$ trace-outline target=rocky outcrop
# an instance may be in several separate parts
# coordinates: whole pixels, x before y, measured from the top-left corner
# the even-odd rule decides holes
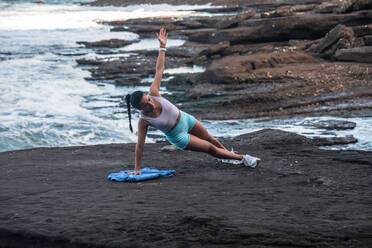
[[[356,138],[351,135],[344,137],[314,137],[312,140],[313,144],[317,146],[326,146],[341,145],[357,143],[358,141]]]
[[[244,83],[252,82],[252,71],[265,68],[273,68],[291,64],[304,63],[314,63],[317,61],[311,56],[302,52],[273,52],[275,53],[249,55],[235,56],[226,56],[220,59],[217,59],[213,61],[204,74],[206,79],[207,77],[211,83]]]
[[[308,51],[320,54],[324,57],[328,58],[332,58],[335,53],[338,49],[349,48],[353,46],[355,41],[353,29],[349,27],[347,27],[341,24],[339,24],[329,32],[327,33],[325,37],[320,40],[317,45],[308,49]]]
[[[301,125],[314,127],[317,128],[331,130],[342,130],[353,129],[356,127],[356,123],[354,122],[349,121],[331,120],[322,120],[318,121],[308,120],[303,122],[302,121]]]
[[[166,247],[248,247],[253,245],[259,247],[318,247],[367,248],[372,227],[370,206],[371,194],[372,153],[360,151],[334,151],[317,149],[311,141],[302,136],[278,130],[267,129],[242,135],[233,140],[223,141],[224,145],[241,153],[246,153],[262,158],[260,165],[255,169],[224,164],[207,154],[174,150],[170,152],[161,152],[166,143],[146,144],[142,167],[177,171],[174,177],[157,179],[138,183],[121,183],[109,181],[106,177],[111,173],[134,168],[135,144],[113,144],[90,146],[33,149],[0,153],[1,181],[0,200],[0,243],[3,248],[33,247],[36,243],[38,248],[53,247]]]
[[[237,27],[224,30],[210,29],[199,30],[189,36],[189,40],[198,42],[217,43],[223,41],[229,41],[233,44],[255,42],[281,41],[293,39],[316,39],[322,37],[333,28],[339,24],[349,25],[356,22],[363,23],[370,23],[372,20],[372,11],[363,11],[359,12],[353,12],[348,14],[316,15],[312,13],[292,16],[284,18],[274,18],[250,19],[242,22]]]
[[[345,13],[349,12],[362,10],[367,9],[371,9],[372,7],[372,1],[370,0],[334,0],[332,1],[328,1],[324,2],[316,7],[316,11],[320,13],[333,13],[331,12],[338,13]]]
[[[221,29],[225,29],[234,27],[238,26],[238,24],[245,20],[252,18],[256,14],[254,10],[249,10],[242,13],[235,15],[227,17],[217,23],[217,28]]]
[[[370,25],[359,26],[351,27],[347,27],[340,24],[327,33],[325,37],[317,41],[310,46],[307,50],[309,52],[315,53],[324,58],[346,61],[353,61],[365,63],[372,63],[371,57],[372,35],[370,35],[371,31]]]
[[[130,41],[117,39],[111,39],[109,40],[104,40],[95,42],[91,42],[79,41],[76,43],[79,44],[83,45],[88,48],[106,47],[109,48],[118,48],[123,47],[135,42],[138,42],[138,40],[134,40]]]
[[[336,52],[334,56],[335,59],[342,61],[351,61],[368,63],[372,63],[372,46],[367,46],[363,47],[358,47],[346,49],[341,49]]]
[[[129,30],[138,34],[140,38],[153,37],[160,26],[166,27],[169,32],[169,37],[187,40],[181,47],[168,47],[165,66],[169,68],[198,65],[206,68],[205,72],[193,74],[164,74],[164,84],[171,93],[165,96],[185,110],[200,118],[217,119],[288,116],[298,115],[351,114],[362,115],[372,112],[370,101],[372,72],[370,65],[369,47],[371,43],[372,31],[370,24],[372,20],[372,11],[367,9],[355,11],[353,6],[352,11],[338,12],[333,10],[329,13],[316,13],[321,1],[287,1],[275,2],[269,1],[264,3],[244,3],[234,7],[230,5],[226,9],[228,16],[218,15],[209,17],[196,15],[188,17],[178,16],[121,20],[103,23],[113,26],[112,31]],[[156,50],[137,50],[129,57],[104,61],[99,59],[91,70],[93,76],[89,79],[110,80],[121,86],[148,85],[150,81],[142,81],[143,76],[151,80],[155,71]],[[77,62],[84,65],[95,63],[89,59],[81,59]],[[211,8],[210,12],[223,13],[223,8]],[[237,15],[230,15],[231,8],[235,8]],[[341,6],[339,1],[335,9]]]

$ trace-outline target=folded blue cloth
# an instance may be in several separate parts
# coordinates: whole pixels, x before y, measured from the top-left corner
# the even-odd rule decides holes
[[[118,181],[122,182],[125,181],[134,182],[147,180],[156,178],[161,177],[169,177],[174,176],[175,171],[173,170],[162,170],[160,171],[156,169],[144,168],[142,170],[141,168],[142,175],[127,175],[127,173],[132,172],[134,171],[132,170],[121,171],[117,173],[111,173],[108,177],[109,180]]]

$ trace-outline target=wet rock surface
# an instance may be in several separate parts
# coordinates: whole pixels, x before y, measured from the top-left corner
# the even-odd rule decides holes
[[[123,47],[130,44],[136,42],[134,41],[130,41],[118,39],[111,39],[109,40],[104,40],[95,42],[91,42],[79,41],[76,43],[79,44],[83,45],[88,48],[100,47],[117,48]]]
[[[358,141],[356,138],[351,135],[350,136],[340,137],[314,137],[312,140],[314,145],[319,146],[326,146],[341,145],[357,143]]]
[[[338,120],[316,120],[314,121],[305,121],[301,123],[301,125],[308,126],[312,126],[316,128],[326,129],[331,130],[340,130],[353,129],[357,126],[355,122]]]
[[[345,116],[372,116],[372,110],[372,62],[371,58],[372,14],[368,1],[267,1],[259,3],[243,1],[224,1],[226,8],[211,8],[210,12],[226,13],[228,15],[176,17],[143,18],[103,22],[112,26],[112,31],[129,31],[138,34],[140,39],[152,37],[162,25],[167,28],[170,38],[187,40],[181,47],[168,47],[166,57],[165,67],[170,68],[200,66],[206,69],[202,73],[166,74],[163,84],[171,94],[163,95],[183,109],[201,119],[232,119],[265,117],[274,118],[280,117],[332,115]],[[132,55],[107,61],[96,59],[79,59],[78,64],[86,66],[91,64],[92,80],[110,80],[120,86],[137,86],[149,85],[155,73],[157,51],[151,50],[130,51]],[[131,1],[96,1],[92,5],[128,5]],[[160,1],[177,5],[178,1]],[[187,3],[203,3],[202,0]],[[147,82],[143,84],[143,78],[149,78]],[[237,12],[232,15],[231,10]]]
[[[266,129],[253,133],[242,135],[233,140],[223,142],[228,148],[232,147],[239,152],[261,157],[262,161],[256,169],[222,164],[207,154],[184,151],[161,152],[161,148],[168,143],[146,144],[143,165],[151,168],[176,170],[176,176],[138,183],[118,183],[107,180],[109,173],[133,168],[135,144],[114,144],[79,147],[45,148],[0,153],[0,184],[0,241],[2,247],[112,247],[279,247],[351,247],[366,248],[370,246],[372,225],[371,194],[372,153],[360,151],[333,151],[321,150],[312,145],[312,141],[302,136],[277,130]]]

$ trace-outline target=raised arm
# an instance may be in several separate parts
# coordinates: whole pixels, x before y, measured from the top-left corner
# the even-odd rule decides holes
[[[144,146],[147,132],[148,128],[148,124],[145,120],[141,119],[140,119],[138,123],[138,140],[136,145],[135,156],[135,165],[134,172],[130,173],[127,174],[130,175],[134,175],[141,174],[141,172],[140,172],[143,154]]]
[[[159,50],[159,53],[156,66],[156,72],[154,80],[150,88],[149,93],[150,95],[155,96],[160,96],[159,89],[160,91],[161,82],[164,70],[165,52],[165,50]],[[160,44],[160,48],[166,48],[166,43],[168,35],[168,34],[164,28],[161,28],[159,34],[156,34]]]

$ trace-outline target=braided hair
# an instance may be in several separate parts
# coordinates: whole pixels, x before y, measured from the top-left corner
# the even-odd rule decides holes
[[[144,93],[141,91],[136,91],[131,94],[127,94],[125,98],[128,110],[129,124],[130,131],[133,133],[133,129],[131,123],[131,105],[136,108],[140,110],[141,110],[140,102],[141,102],[142,97]]]

